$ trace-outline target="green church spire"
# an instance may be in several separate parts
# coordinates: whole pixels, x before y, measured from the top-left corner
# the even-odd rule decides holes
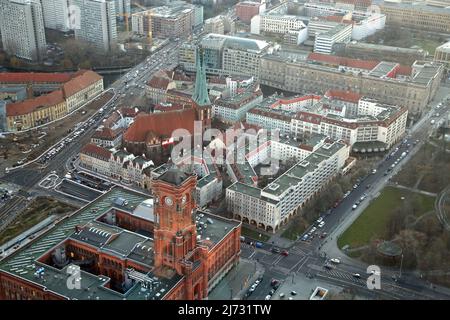
[[[206,106],[211,105],[207,88],[206,73],[203,50],[200,46],[196,51],[196,76],[195,89],[194,93],[192,97],[195,102],[200,106]]]

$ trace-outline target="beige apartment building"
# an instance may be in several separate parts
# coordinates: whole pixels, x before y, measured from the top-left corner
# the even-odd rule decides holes
[[[324,64],[306,60],[300,61],[291,60],[275,55],[265,55],[261,60],[261,69],[260,80],[261,84],[288,91],[301,94],[312,93],[320,94],[331,89],[352,91],[365,96],[376,99],[381,103],[403,106],[407,107],[410,113],[415,114],[420,113],[433,98],[439,86],[444,68],[441,64],[436,64],[417,62],[411,67],[400,67],[404,74],[393,77],[388,76],[391,71],[383,72],[394,68],[394,63],[380,62],[374,69],[351,68],[338,65]]]
[[[387,16],[386,25],[399,26],[427,31],[442,33],[450,33],[450,8],[437,7],[423,4],[424,3],[386,3],[380,5],[381,12]]]

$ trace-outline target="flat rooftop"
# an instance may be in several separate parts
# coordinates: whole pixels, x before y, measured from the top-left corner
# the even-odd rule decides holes
[[[429,12],[435,14],[449,14],[450,16],[450,8],[448,7],[438,7],[427,5],[426,4],[422,2],[402,3],[398,3],[384,2],[383,4],[382,2],[382,7],[390,7],[394,8],[403,9],[405,10],[408,9],[412,10]]]
[[[174,273],[168,273],[167,278],[156,278],[151,271],[139,275],[146,279],[151,279],[153,286],[145,287],[138,280],[125,294],[110,289],[105,286],[111,280],[107,276],[92,274],[81,270],[81,290],[68,288],[67,280],[70,275],[67,271],[68,265],[60,269],[38,262],[37,259],[67,239],[83,242],[111,255],[124,259],[126,258],[142,264],[150,270],[153,266],[153,239],[143,235],[123,229],[117,226],[106,224],[95,220],[113,208],[132,214],[134,209],[151,196],[122,188],[116,187],[111,190],[56,224],[53,228],[13,254],[0,261],[0,271],[36,284],[48,291],[52,291],[68,299],[89,300],[160,300],[182,277]],[[199,223],[208,223],[208,227],[198,233],[204,238],[205,244],[211,247],[219,242],[236,227],[240,225],[240,222],[223,218],[206,213],[198,212],[195,220]],[[122,198],[128,201],[127,205],[121,206],[117,204],[117,198]],[[45,271],[43,275],[37,275],[36,270],[42,267]],[[80,228],[76,231],[76,226]]]
[[[313,172],[317,169],[319,164],[330,157],[315,152],[310,155],[303,160],[298,163],[283,174],[263,189],[264,192],[275,196],[279,196],[283,194],[289,188],[298,184],[302,182],[303,178],[309,173]]]
[[[450,53],[450,41],[448,42],[447,42],[443,44],[436,48],[436,51],[445,52]]]

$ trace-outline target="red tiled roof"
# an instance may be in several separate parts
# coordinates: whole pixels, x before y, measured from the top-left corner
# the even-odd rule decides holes
[[[106,161],[110,159],[112,152],[104,148],[91,143],[85,145],[80,152],[80,153],[97,158],[98,159],[106,160]]]
[[[72,79],[67,82],[63,84],[63,89],[65,97],[69,97],[78,92],[101,80],[102,80],[102,76],[90,70],[81,70],[74,74]]]
[[[266,110],[256,108],[252,109],[251,109],[247,112],[263,116],[279,120],[288,122],[292,119],[290,117],[280,113],[275,112],[270,109]]]
[[[331,99],[335,99],[354,103],[358,103],[362,96],[356,92],[339,90],[330,90],[326,91],[325,96]]]
[[[364,60],[354,59],[343,57],[331,55],[322,54],[318,53],[309,53],[307,60],[330,64],[362,69],[371,70],[376,67],[379,63],[379,61],[371,60]]]
[[[162,76],[158,75],[154,75],[148,83],[149,86],[153,88],[162,89],[167,89],[168,87],[168,86],[172,80],[169,78]]]
[[[44,108],[56,105],[65,101],[61,90],[57,90],[45,95],[44,95],[31,99],[15,103],[7,104],[6,108],[7,116],[17,116],[22,115],[33,112],[35,110],[41,107]]]
[[[139,114],[136,118],[134,122],[124,134],[124,141],[129,142],[144,142],[148,134],[151,133],[158,136],[170,137],[175,129],[186,129],[192,134],[194,131],[194,123],[196,119],[196,113],[194,109],[184,109],[186,110],[164,112],[149,114]]]
[[[136,116],[138,112],[135,108],[127,107],[123,107],[121,108],[120,109],[120,113],[125,117],[134,117]]]
[[[96,131],[95,132],[92,137],[92,138],[96,139],[109,140],[113,140],[118,137],[117,136],[121,134],[123,130],[119,128],[120,129],[113,130],[109,128],[103,128],[102,130]]]
[[[290,98],[279,99],[280,104],[288,104],[302,101],[309,100],[320,100],[321,98],[320,96],[316,95],[307,95],[303,96]]]
[[[0,73],[0,83],[59,83],[63,83],[68,81],[72,78],[72,74],[68,73]]]
[[[301,111],[297,113],[295,117],[296,119],[308,122],[315,124],[320,124],[322,120],[323,116],[312,113]]]
[[[120,118],[119,114],[117,112],[113,112],[103,123],[103,125],[106,127],[110,127],[114,125]]]

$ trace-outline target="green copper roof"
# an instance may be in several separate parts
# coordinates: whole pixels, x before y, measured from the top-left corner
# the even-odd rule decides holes
[[[204,106],[211,105],[209,98],[207,87],[206,77],[206,73],[204,61],[203,50],[199,47],[196,54],[196,76],[195,89],[194,93],[192,97],[195,102],[200,106]]]

